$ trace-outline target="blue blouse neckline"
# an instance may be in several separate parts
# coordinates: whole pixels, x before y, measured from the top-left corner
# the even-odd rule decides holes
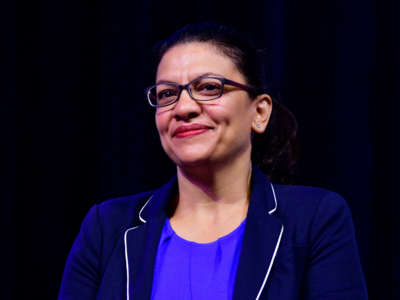
[[[213,246],[216,244],[223,242],[232,238],[235,237],[238,232],[244,227],[246,222],[246,218],[241,222],[239,226],[237,226],[234,230],[227,234],[221,237],[214,241],[206,243],[200,243],[192,241],[186,239],[181,237],[175,232],[170,223],[170,219],[168,217],[166,221],[166,226],[165,239],[169,239],[173,236],[175,236],[177,240],[178,241],[184,244],[195,247],[202,247]]]

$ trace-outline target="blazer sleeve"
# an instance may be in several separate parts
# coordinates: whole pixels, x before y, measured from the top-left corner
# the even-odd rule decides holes
[[[74,242],[66,263],[59,293],[58,300],[76,300],[83,299],[88,300],[95,299],[100,281],[99,267],[100,261],[102,238],[102,233],[98,208],[95,204],[90,210],[83,221],[79,234]]]
[[[305,281],[305,299],[310,300],[363,300],[368,299],[366,287],[361,267],[356,243],[353,223],[350,211],[344,199],[337,194],[331,192],[320,201],[315,213],[310,230],[310,240],[311,242],[309,267]]]

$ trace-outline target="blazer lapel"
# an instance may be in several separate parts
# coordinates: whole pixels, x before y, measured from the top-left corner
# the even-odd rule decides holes
[[[146,224],[131,228],[126,234],[125,239],[125,257],[127,264],[127,294],[129,294],[129,299],[146,299],[150,299],[152,287],[154,264],[160,236],[163,225],[165,219],[159,218],[160,219],[150,221]]]
[[[152,287],[154,266],[160,237],[165,220],[167,216],[167,208],[169,200],[176,191],[176,176],[170,182],[159,189],[153,195],[144,205],[141,209],[138,218],[141,224],[125,231],[124,238],[125,256],[127,280],[126,287],[127,300],[150,300]]]
[[[253,299],[259,299],[265,287],[277,253],[279,249],[280,240],[283,234],[283,226],[279,219],[273,215],[277,209],[277,203],[273,187],[265,176],[260,170],[255,169],[253,173],[251,193],[251,197],[244,235],[241,253],[235,281],[234,292],[233,299],[240,300]]]
[[[277,253],[283,232],[283,226],[277,217],[273,215],[277,208],[277,203],[272,185],[261,171],[254,167],[253,171],[251,191],[251,197],[241,251],[235,282],[233,299],[240,300],[253,299],[259,299],[261,294],[265,287]],[[158,245],[163,225],[165,221],[168,202],[176,192],[176,176],[166,185],[155,192],[152,198],[148,200],[142,208],[138,217],[141,224],[125,231],[124,239],[127,280],[126,284],[127,300],[148,300],[151,296],[153,273]]]

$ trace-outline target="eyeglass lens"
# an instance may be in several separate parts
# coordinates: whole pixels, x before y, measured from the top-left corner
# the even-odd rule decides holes
[[[203,101],[212,100],[217,98],[221,96],[222,92],[223,86],[221,79],[210,77],[201,77],[193,81],[192,81],[188,87],[190,96],[195,100]],[[160,83],[150,88],[148,95],[149,99],[153,105],[158,106],[164,106],[172,103],[176,101],[179,96],[179,85],[170,83]]]

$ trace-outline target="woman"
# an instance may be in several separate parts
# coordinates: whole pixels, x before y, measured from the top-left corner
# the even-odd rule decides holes
[[[163,148],[177,166],[177,175],[169,183],[157,190],[105,202],[92,208],[86,218],[69,256],[58,299],[325,299],[367,299],[365,285],[359,261],[350,212],[344,200],[335,193],[316,188],[273,184],[270,179],[284,181],[292,168],[295,155],[293,136],[295,122],[290,113],[272,99],[265,91],[256,50],[235,31],[224,26],[207,23],[185,27],[159,46],[156,77],[156,84],[147,89],[146,93],[149,103],[156,108],[155,119]],[[269,178],[255,164],[264,170]]]

